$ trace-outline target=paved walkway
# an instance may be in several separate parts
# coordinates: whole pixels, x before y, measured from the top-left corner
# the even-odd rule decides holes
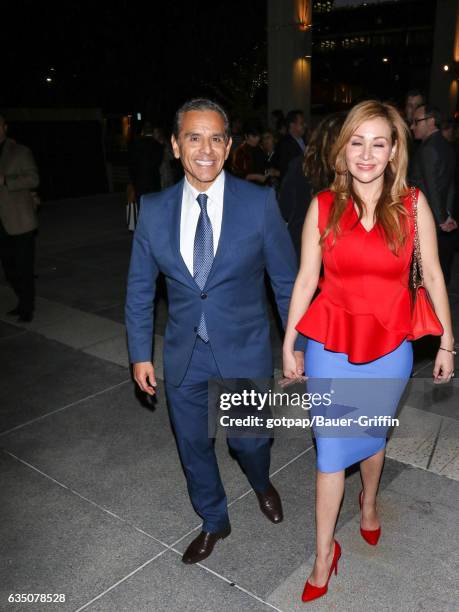
[[[185,567],[180,556],[201,525],[189,502],[167,415],[161,379],[157,403],[142,402],[135,392],[128,370],[123,317],[125,281],[131,240],[123,225],[123,201],[118,195],[49,203],[42,209],[37,264],[37,312],[33,322],[20,326],[3,314],[15,304],[12,292],[0,283],[0,354],[2,365],[0,447],[2,503],[0,507],[1,569],[0,610],[185,611],[279,610],[285,612],[304,608],[298,599],[314,556],[314,450],[310,436],[276,440],[272,454],[272,478],[283,497],[286,519],[281,525],[271,525],[259,512],[254,494],[220,438],[216,445],[229,502],[233,533],[201,565]],[[349,473],[337,536],[344,550],[338,577],[333,579],[328,597],[309,606],[316,610],[373,611],[457,610],[458,524],[459,486],[459,386],[434,387],[431,382],[433,343],[417,343],[414,374],[400,413],[401,425],[389,443],[380,496],[383,536],[374,550],[360,538],[358,530],[358,472]],[[157,305],[156,363],[162,380],[161,349],[167,311],[163,291]],[[9,594],[65,594],[65,603],[8,603]],[[459,256],[450,293],[456,335],[459,339]],[[276,367],[280,369],[280,337],[273,319],[272,328]]]

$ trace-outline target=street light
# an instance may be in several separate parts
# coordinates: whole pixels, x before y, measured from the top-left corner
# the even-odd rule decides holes
[[[443,67],[443,70],[446,72],[450,71],[449,70],[449,65],[445,64]]]

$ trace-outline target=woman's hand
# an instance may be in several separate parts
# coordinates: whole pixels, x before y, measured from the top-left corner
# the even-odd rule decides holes
[[[304,372],[304,357],[302,352],[284,348],[283,353],[283,372],[285,377],[289,379],[296,379],[303,376]]]
[[[454,375],[454,355],[446,350],[439,349],[436,357],[433,372],[434,384],[441,384],[449,382]]]

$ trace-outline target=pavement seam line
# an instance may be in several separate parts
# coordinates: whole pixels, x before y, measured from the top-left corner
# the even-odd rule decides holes
[[[104,306],[93,311],[90,311],[94,314],[98,314],[96,313],[113,308],[119,306],[124,305],[125,302],[117,302],[106,306]],[[107,319],[110,320],[114,320],[112,319]],[[120,322],[118,321],[113,321],[116,322]],[[98,315],[96,316],[100,316],[102,315]],[[103,317],[106,318],[108,317]]]
[[[153,540],[167,549],[170,546],[166,543],[138,527],[128,520],[111,511],[107,508],[88,498],[69,486],[57,480],[48,474],[44,472],[32,464],[5,449],[1,449],[4,453],[9,455],[18,461],[24,464],[41,475],[50,480],[59,486],[65,489],[86,502],[94,506],[103,512],[108,514],[118,520],[124,523],[135,530]]]
[[[411,378],[415,378],[419,372],[420,372],[429,366],[433,364],[434,364],[434,360],[432,360],[425,364],[421,367],[416,370],[413,370],[411,377]]]
[[[93,603],[104,596],[111,591],[124,582],[143,569],[152,562],[160,557],[166,553],[168,549],[165,549],[138,567],[122,578],[105,590],[76,610],[75,612],[80,612],[85,609]]]
[[[429,470],[433,459],[433,457],[437,447],[439,439],[443,424],[443,418],[441,418],[436,435],[435,437],[433,446],[425,469]]]
[[[246,589],[232,580],[201,563],[194,564],[207,572],[212,574],[221,580],[236,588],[256,600],[279,612],[283,612],[281,609],[266,601],[257,595]],[[171,547],[170,546],[170,550],[182,557],[182,553],[181,552]]]
[[[270,478],[276,475],[287,467],[302,456],[311,450],[315,446],[311,444],[311,446],[304,450],[286,463],[270,474]],[[251,488],[245,492],[238,497],[231,501],[228,505],[228,507],[232,506],[233,504],[242,499],[248,495],[254,492],[252,488]]]
[[[120,329],[115,335],[104,338],[88,345],[84,345],[80,347],[77,348],[70,345],[66,346],[70,346],[76,350],[80,350],[80,351],[84,352],[88,349],[92,348],[102,343],[121,337],[125,337],[126,331],[124,327],[123,332],[122,334]],[[104,360],[109,361],[113,363],[111,360],[106,359]]]
[[[443,477],[458,483],[458,478],[453,477],[446,474],[429,469],[423,466],[410,463],[406,460],[401,459],[387,454],[387,457],[390,459],[411,467],[414,469],[419,469],[435,475]],[[454,457],[452,460],[456,459]]]
[[[311,444],[311,446],[304,450],[285,464],[279,468],[274,472],[270,474],[270,478],[275,475],[284,469],[289,465],[308,452],[315,446]],[[172,549],[176,545],[195,531],[201,527],[201,523],[175,541],[171,543],[168,547]],[[253,492],[253,489],[251,488],[233,500],[228,504],[228,508],[234,504]]]
[[[0,337],[0,342],[4,340],[10,339],[14,337],[15,338],[19,336],[21,336],[29,332],[29,330],[22,328],[20,329],[22,330],[17,333],[12,333],[12,334]],[[2,318],[1,321],[7,323]],[[21,327],[19,326],[15,326],[15,328],[17,327]]]
[[[0,437],[39,421],[59,412],[83,402],[98,396],[108,391],[110,391],[127,383],[131,382],[131,378],[130,378],[109,387],[103,389],[95,393],[70,403],[57,409],[26,422],[16,426],[10,429],[0,433]]]

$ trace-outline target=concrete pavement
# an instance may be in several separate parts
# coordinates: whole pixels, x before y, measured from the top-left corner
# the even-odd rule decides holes
[[[123,197],[112,195],[49,203],[42,208],[37,263],[37,313],[32,323],[20,325],[3,314],[15,304],[11,289],[0,283],[0,352],[2,367],[0,446],[2,504],[0,508],[1,565],[0,610],[188,611],[295,610],[304,608],[299,598],[314,555],[314,450],[309,432],[302,438],[276,440],[272,453],[272,478],[284,501],[285,522],[273,526],[260,514],[255,497],[235,461],[229,455],[223,437],[217,440],[219,460],[229,502],[233,532],[201,565],[183,566],[179,556],[199,530],[200,522],[190,504],[166,410],[162,380],[156,403],[140,402],[129,376],[123,319],[124,292],[131,237],[124,227]],[[458,590],[459,420],[458,383],[440,389],[430,384],[433,344],[425,341],[417,346],[415,372],[400,413],[401,425],[388,444],[388,457],[381,486],[380,501],[383,535],[376,549],[369,547],[359,536],[358,509],[359,474],[350,472],[336,536],[344,549],[337,577],[333,577],[327,597],[309,606],[317,610],[378,611],[457,610]],[[161,349],[167,310],[163,290],[157,303],[156,362],[162,379]],[[10,594],[65,594],[65,602],[8,603]],[[449,293],[454,315],[455,337],[459,339],[459,256]],[[280,365],[280,337],[273,319],[273,341],[277,369]]]

